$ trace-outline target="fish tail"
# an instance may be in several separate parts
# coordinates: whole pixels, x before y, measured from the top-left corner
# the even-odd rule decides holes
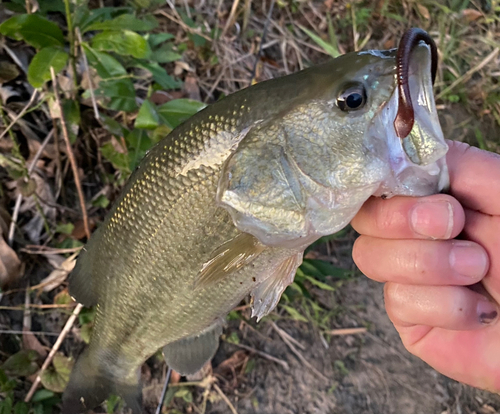
[[[133,414],[142,414],[142,395],[137,376],[134,383],[124,382],[117,381],[115,376],[103,371],[103,366],[96,365],[95,359],[91,358],[89,350],[87,348],[83,354],[79,357],[72,371],[69,382],[64,392],[62,400],[62,414],[72,414],[83,413],[98,406],[111,394],[115,394],[119,395],[124,399],[127,406],[131,409]]]

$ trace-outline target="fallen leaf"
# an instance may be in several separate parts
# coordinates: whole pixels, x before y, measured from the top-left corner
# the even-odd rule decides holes
[[[197,78],[191,74],[188,74],[185,79],[184,86],[184,88],[186,91],[189,99],[198,100],[196,101],[201,101],[201,99],[200,90],[198,85]]]
[[[422,16],[423,17],[427,20],[431,19],[430,18],[430,14],[428,9],[424,5],[417,3],[417,7],[419,12]]]
[[[22,337],[23,349],[28,350],[32,350],[36,352],[44,360],[48,353],[46,349],[31,331],[28,331],[23,328],[23,333]]]
[[[229,358],[220,363],[215,370],[218,373],[229,370],[233,372],[237,367],[241,366],[247,357],[247,352],[243,350],[238,350],[232,354]]]
[[[1,236],[0,238],[0,287],[4,287],[9,284],[13,282],[20,277],[21,273],[21,263],[19,259],[14,251]]]
[[[19,71],[16,65],[7,61],[0,61],[0,84],[8,82],[18,77],[19,75]]]
[[[64,282],[68,275],[73,269],[75,265],[77,256],[79,252],[77,252],[69,256],[66,260],[63,256],[57,255],[45,255],[50,263],[55,269],[37,285],[31,288],[35,290],[41,288],[45,292],[51,291],[57,287],[63,282]]]
[[[473,9],[466,9],[462,11],[463,18],[464,17],[468,22],[472,22],[484,16],[483,15],[480,11]]]

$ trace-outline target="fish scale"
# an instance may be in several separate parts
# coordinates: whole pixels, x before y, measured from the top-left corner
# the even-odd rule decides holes
[[[141,413],[140,390],[137,372],[143,362],[162,347],[167,364],[182,374],[194,373],[215,354],[225,315],[250,293],[252,297],[253,315],[260,319],[276,306],[283,291],[292,281],[306,247],[323,235],[335,232],[346,226],[368,197],[381,191],[405,195],[424,195],[439,191],[447,171],[443,159],[446,146],[439,129],[425,132],[426,151],[434,151],[433,166],[439,175],[428,175],[426,166],[413,165],[406,155],[392,125],[397,109],[395,51],[346,54],[328,63],[282,78],[264,82],[225,98],[201,111],[176,129],[149,151],[129,180],[120,196],[81,254],[69,279],[70,293],[85,306],[97,305],[90,345],[78,359],[63,397],[63,414],[76,413],[97,406],[111,393],[120,394],[135,414]],[[366,93],[365,107],[351,111],[342,111],[338,103],[339,96],[355,85]],[[415,121],[416,128],[436,124],[423,118],[436,112],[432,106],[427,112],[419,111]],[[412,81],[413,88],[430,89],[425,73],[429,67],[417,66],[423,77]],[[421,54],[417,62],[429,63],[428,49],[424,46],[413,52]],[[407,185],[405,176],[407,169],[420,178]],[[419,134],[412,132],[412,142],[416,142]]]

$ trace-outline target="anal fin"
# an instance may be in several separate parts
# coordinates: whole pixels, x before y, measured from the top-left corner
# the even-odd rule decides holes
[[[287,258],[277,265],[270,275],[250,293],[253,299],[252,308],[252,317],[256,316],[258,321],[274,309],[277,305],[286,287],[292,283],[294,279],[296,271],[302,262],[303,252],[299,252]]]
[[[218,282],[231,273],[238,270],[255,259],[266,247],[253,236],[247,233],[242,233],[222,245],[213,252],[211,258],[204,264],[197,277],[195,283],[195,288],[203,288]]]
[[[218,349],[219,343],[219,338],[222,332],[222,321],[218,321],[197,335],[181,339],[167,345],[163,349],[164,357],[168,366],[182,375],[188,375],[193,374],[201,369],[205,363],[212,359]]]

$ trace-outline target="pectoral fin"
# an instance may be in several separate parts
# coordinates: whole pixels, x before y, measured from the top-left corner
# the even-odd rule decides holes
[[[216,352],[219,344],[219,338],[222,332],[222,322],[218,321],[206,329],[199,335],[188,337],[169,344],[163,348],[163,352],[167,365],[182,375],[188,375],[193,374],[201,369],[205,363],[212,359]]]
[[[253,301],[252,317],[256,316],[258,321],[274,309],[277,305],[286,287],[292,283],[294,279],[296,271],[302,262],[303,252],[300,252],[289,257],[281,262],[273,271],[269,277],[256,288],[251,293]]]
[[[241,233],[215,250],[212,255],[209,261],[205,263],[199,273],[195,282],[195,289],[204,288],[214,283],[218,282],[231,273],[238,270],[255,259],[265,248],[255,237],[247,233]]]

